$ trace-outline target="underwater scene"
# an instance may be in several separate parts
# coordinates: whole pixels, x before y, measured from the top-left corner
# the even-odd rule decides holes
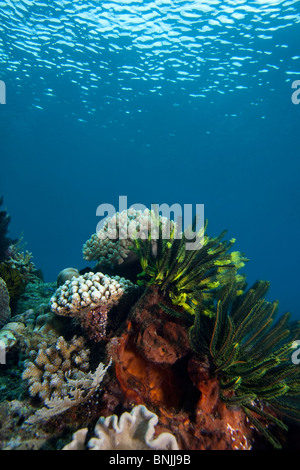
[[[121,451],[152,451],[152,455],[172,456],[167,465],[189,464],[189,451],[244,450],[300,450],[300,314],[299,293],[300,235],[299,202],[300,146],[300,0],[86,0],[0,0],[0,450],[105,450],[118,457],[114,464],[146,465],[146,460],[127,461]]]

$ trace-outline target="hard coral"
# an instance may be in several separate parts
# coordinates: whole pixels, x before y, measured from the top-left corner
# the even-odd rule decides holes
[[[101,361],[94,372],[89,371],[81,374],[78,378],[69,378],[67,374],[65,374],[65,380],[64,395],[60,396],[56,394],[50,397],[45,399],[44,404],[45,406],[39,409],[26,420],[26,424],[34,424],[40,422],[44,422],[55,416],[65,412],[71,408],[76,408],[84,402],[88,401],[91,396],[96,393],[104,377],[107,370],[111,364],[111,359],[106,367]]]
[[[29,380],[29,392],[31,396],[38,396],[44,400],[51,398],[58,397],[62,398],[68,395],[69,389],[67,378],[77,380],[83,377],[85,373],[89,368],[89,350],[84,348],[84,341],[82,337],[73,337],[69,344],[63,337],[59,337],[54,344],[49,345],[45,342],[40,343],[37,351],[31,350],[31,360],[25,360],[26,367],[21,378]]]
[[[106,221],[102,229],[93,235],[83,246],[83,253],[84,259],[97,261],[100,266],[107,266],[112,267],[124,263],[128,258],[132,259],[133,254],[130,248],[133,246],[133,240],[136,238],[147,238],[148,234],[155,224],[155,216],[154,212],[147,209],[143,211],[130,208],[114,215]],[[159,219],[163,227],[164,235],[168,238],[170,230],[175,224],[165,217],[160,216]]]
[[[131,282],[118,276],[110,277],[99,272],[97,273],[90,272],[71,280],[68,280],[60,287],[56,291],[51,300],[51,308],[54,313],[64,316],[75,317],[80,323],[83,329],[87,330],[89,337],[95,341],[99,341],[105,338],[109,312],[114,305],[117,305],[122,296],[135,287]]]
[[[161,433],[158,437],[154,437],[155,427],[158,421],[157,415],[149,411],[144,405],[134,406],[131,413],[125,412],[119,418],[115,415],[106,418],[100,417],[96,425],[95,430],[96,437],[91,438],[88,443],[88,448],[94,450],[178,450],[178,446],[175,437],[169,433]],[[69,444],[65,446],[63,450],[81,450],[85,448],[84,442],[87,434],[87,429],[82,429],[73,434],[73,441]]]

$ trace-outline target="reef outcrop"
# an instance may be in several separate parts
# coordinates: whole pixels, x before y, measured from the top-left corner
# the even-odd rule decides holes
[[[131,311],[123,334],[118,338],[113,338],[107,346],[107,353],[113,357],[116,381],[122,392],[125,407],[131,403],[143,404],[151,410],[155,410],[159,420],[158,429],[171,432],[176,438],[180,449],[200,450],[209,449],[250,449],[253,441],[253,432],[247,422],[247,418],[241,409],[230,409],[220,400],[218,380],[212,377],[206,360],[195,357],[189,343],[188,329],[183,320],[172,318],[159,306],[161,295],[155,287],[147,290]],[[103,399],[111,400],[109,389]]]
[[[11,315],[10,304],[10,299],[8,290],[6,284],[2,278],[0,276],[0,328],[4,325],[9,321]]]

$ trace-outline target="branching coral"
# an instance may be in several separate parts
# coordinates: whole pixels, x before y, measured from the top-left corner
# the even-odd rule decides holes
[[[11,314],[10,307],[9,305],[10,301],[8,290],[6,284],[2,278],[0,276],[0,328],[6,323],[7,323],[9,319]]]
[[[89,350],[84,347],[84,339],[81,337],[73,337],[69,344],[63,337],[59,337],[55,343],[50,346],[45,342],[40,343],[37,351],[31,349],[30,356],[30,360],[25,361],[26,368],[23,373],[22,378],[28,380],[29,384],[29,392],[31,396],[38,396],[44,400],[51,398],[62,398],[68,395],[70,386],[68,381],[82,379],[89,368]]]
[[[178,445],[174,436],[169,433],[162,433],[154,439],[155,427],[158,421],[157,415],[151,412],[144,405],[138,405],[133,408],[131,413],[125,412],[120,417],[113,415],[106,418],[100,417],[95,428],[95,433],[97,437],[91,438],[88,443],[88,448],[92,450],[178,450]],[[83,450],[85,447],[85,441],[87,433],[87,429],[82,429],[73,434],[73,441],[69,444],[65,446],[63,450]]]
[[[83,253],[84,259],[97,261],[100,266],[107,266],[112,267],[121,264],[126,260],[131,257],[133,253],[130,249],[133,245],[133,238],[145,238],[151,230],[155,224],[155,214],[148,209],[142,211],[131,208],[121,212],[117,212],[114,216],[108,219],[101,230],[93,235],[83,246]],[[159,219],[162,225],[163,232],[168,239],[170,228],[174,227],[174,223],[166,218],[160,216]]]
[[[267,302],[264,297],[269,286],[268,282],[259,281],[248,291],[244,292],[245,285],[235,284],[225,292],[216,309],[216,316],[214,321],[204,317],[199,309],[196,315],[195,323],[190,333],[191,344],[198,353],[208,356],[211,362],[211,373],[218,378],[220,386],[220,397],[228,405],[240,406],[257,429],[276,447],[280,447],[279,443],[268,428],[268,423],[273,423],[285,430],[285,425],[271,410],[275,410],[294,418],[300,418],[299,394],[300,386],[300,371],[291,361],[294,340],[300,337],[300,322],[290,323],[290,314],[285,314],[275,323],[278,306],[277,302]]]
[[[91,372],[89,362],[90,350],[84,347],[85,343],[83,338],[74,336],[69,343],[61,336],[54,343],[50,345],[45,341],[39,344],[37,350],[32,349],[29,355],[31,359],[25,361],[26,368],[22,375],[23,380],[28,380],[29,386],[29,394],[33,397],[38,396],[42,399],[44,404],[43,408],[39,409],[27,420],[27,424],[32,424],[42,420],[46,420],[58,414],[62,413],[71,407],[75,406],[88,399],[96,390],[99,386],[111,361],[106,367],[100,362],[95,372]]]
[[[111,364],[111,360],[106,367],[100,362],[94,373],[90,371],[84,374],[79,378],[75,379],[66,378],[66,385],[65,389],[67,393],[64,397],[56,396],[56,395],[45,399],[43,407],[39,409],[31,416],[26,420],[26,424],[34,424],[40,421],[45,421],[59,414],[63,413],[70,408],[77,406],[83,402],[87,401],[90,396],[94,394],[99,387],[107,370]]]
[[[105,338],[108,318],[108,313],[113,306],[117,304],[122,296],[135,287],[130,281],[118,276],[110,277],[99,272],[97,273],[90,272],[67,281],[57,289],[51,300],[51,308],[54,313],[65,316],[74,317],[78,319],[84,329],[87,330],[90,338],[99,341]]]

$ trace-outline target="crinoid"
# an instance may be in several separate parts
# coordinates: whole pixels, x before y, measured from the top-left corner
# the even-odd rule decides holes
[[[228,406],[233,405],[241,407],[252,424],[260,432],[277,448],[282,447],[271,428],[273,424],[284,430],[288,430],[284,421],[284,414],[293,419],[300,419],[300,368],[292,363],[293,342],[300,336],[300,322],[291,322],[289,313],[284,314],[276,321],[278,302],[267,302],[264,297],[269,287],[269,283],[264,281],[257,281],[250,290],[245,290],[245,286],[242,282],[233,284],[229,289],[224,290],[222,298],[217,302],[215,319],[208,318],[201,314],[201,308],[196,312],[194,325],[190,331],[190,339],[193,349],[200,355],[208,357],[210,361],[212,375],[218,378],[220,386],[220,397]]]
[[[195,234],[195,224],[183,233],[178,233],[176,225],[170,227],[169,239],[163,236],[163,226],[157,217],[157,230],[150,231],[146,239],[133,238],[134,245],[133,249],[138,257],[143,271],[139,275],[138,284],[149,286],[153,285],[160,290],[166,300],[171,301],[172,305],[182,306],[187,316],[193,315],[197,304],[194,292],[195,287],[201,291],[204,302],[202,306],[202,312],[209,316],[213,314],[210,307],[210,303],[218,290],[223,288],[235,279],[239,281],[242,277],[236,273],[244,265],[247,260],[244,255],[237,251],[229,252],[236,240],[222,241],[226,231],[222,232],[218,237],[212,238],[205,234],[207,223]],[[191,233],[194,234],[194,243],[195,249],[188,249],[191,243]],[[171,314],[176,315],[176,311],[168,308],[167,311]]]

